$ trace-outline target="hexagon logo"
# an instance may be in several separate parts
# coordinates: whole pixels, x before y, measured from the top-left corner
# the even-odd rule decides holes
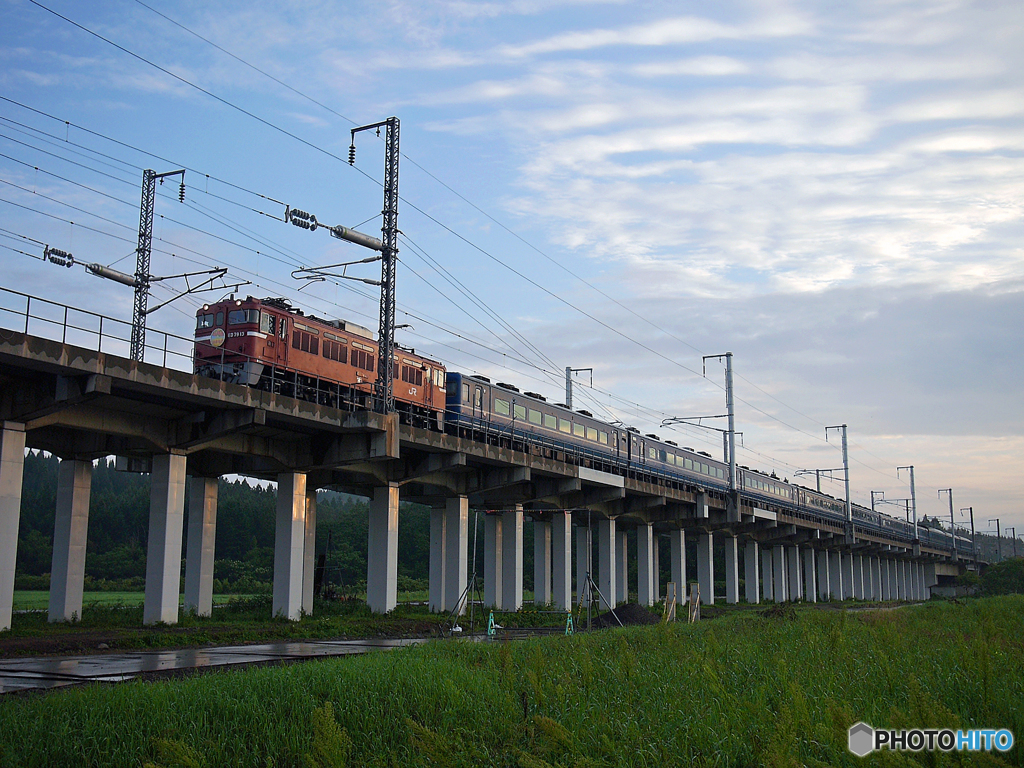
[[[848,747],[850,752],[859,757],[863,757],[873,752],[874,730],[871,726],[863,722],[859,722],[850,727],[848,734]]]

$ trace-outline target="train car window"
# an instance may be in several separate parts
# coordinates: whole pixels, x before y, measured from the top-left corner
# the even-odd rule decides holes
[[[347,363],[348,354],[346,341],[330,334],[325,334],[325,338],[323,344],[323,357],[342,363]]]
[[[214,315],[212,314],[203,314],[197,316],[197,329],[201,329],[213,327]]]
[[[508,416],[511,412],[509,402],[496,397],[494,403],[494,410],[497,414]]]
[[[543,416],[543,426],[552,429],[557,429],[557,419],[554,415],[545,413]]]
[[[479,410],[482,410],[483,406],[483,393],[482,388],[478,386],[475,388],[474,401],[474,407]]]
[[[588,440],[597,441],[598,437],[598,433],[597,429],[588,426],[586,430],[586,436]]]
[[[521,420],[526,420],[527,412],[526,406],[515,404],[513,406],[514,418]]]
[[[260,326],[260,331],[263,333],[271,334],[275,333],[271,329],[271,322],[277,319],[265,311],[259,313],[260,318],[259,322]]]
[[[300,330],[311,334],[319,336],[319,329],[296,322],[295,321],[294,326],[296,330]]]
[[[684,468],[688,470],[693,470],[693,463],[691,459],[684,459]]]
[[[259,322],[259,310],[253,309],[239,309],[229,311],[228,316],[228,324],[232,325],[250,323],[254,324]]]
[[[529,411],[528,418],[529,422],[536,425],[542,425],[542,415],[540,412],[530,409]]]
[[[319,354],[319,339],[312,334],[302,330],[298,330],[298,324],[296,324],[296,329],[292,337],[292,345],[295,349],[315,355]]]
[[[580,423],[573,423],[573,434],[577,436],[584,437],[585,435],[585,426]]]
[[[215,326],[223,326],[224,320],[224,315],[223,311],[216,312]]]
[[[608,433],[599,430],[598,438],[600,443],[607,445],[609,441]]]
[[[648,449],[648,457],[652,459],[657,459],[657,449],[653,447],[652,447]]]
[[[404,382],[418,386],[422,386],[423,373],[421,369],[412,367],[404,364],[401,368],[401,378]],[[398,364],[396,362],[396,370]]]
[[[354,342],[352,345],[351,356],[351,364],[355,367],[369,372],[373,372],[375,368],[375,357],[372,348]]]
[[[283,340],[286,336],[287,320],[283,317],[281,317],[279,325],[279,335]]]
[[[468,384],[462,384],[462,401],[469,405],[470,399],[470,388]]]
[[[435,385],[441,388],[446,388],[446,374],[444,370],[440,369],[436,369],[434,372],[435,381]]]
[[[559,422],[558,427],[559,431],[566,433],[570,433],[572,428],[572,423],[567,420],[559,418],[558,421]]]

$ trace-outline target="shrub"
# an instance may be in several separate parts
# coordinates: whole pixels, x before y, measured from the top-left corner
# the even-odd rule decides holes
[[[981,589],[983,594],[989,596],[1019,593],[1024,594],[1024,558],[1014,558],[989,566],[981,578]]]

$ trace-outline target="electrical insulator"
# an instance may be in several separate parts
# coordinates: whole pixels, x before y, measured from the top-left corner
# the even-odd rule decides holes
[[[349,146],[349,164],[354,166],[356,149],[354,143]]]
[[[62,250],[46,246],[44,249],[44,259],[59,266],[64,266],[70,269],[74,264],[74,259],[73,255]]]
[[[185,197],[185,186],[183,182],[181,182],[179,190],[179,202],[183,204]]]

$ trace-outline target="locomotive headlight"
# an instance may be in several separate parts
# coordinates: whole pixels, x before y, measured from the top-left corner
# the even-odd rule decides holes
[[[236,306],[240,306],[242,305],[242,301],[240,300],[235,300]]]
[[[209,306],[208,304],[204,304],[202,308],[204,312],[205,311],[209,310]]]

